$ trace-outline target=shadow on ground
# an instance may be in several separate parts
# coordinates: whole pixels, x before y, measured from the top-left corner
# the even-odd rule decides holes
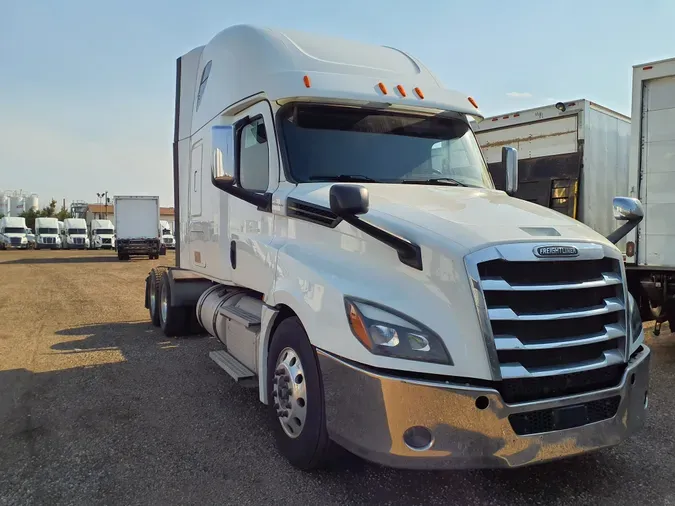
[[[0,255],[0,264],[56,264],[79,263],[89,263],[112,262],[119,262],[117,256],[111,256],[92,256],[70,257],[46,257],[42,258],[38,257],[33,257],[2,261]],[[143,259],[147,260],[147,257],[138,257],[139,260]]]
[[[653,386],[653,414],[642,434],[616,448],[560,462],[516,470],[492,471],[414,472],[383,468],[342,453],[330,469],[309,474],[294,469],[280,457],[273,443],[268,409],[259,403],[257,391],[239,388],[208,357],[209,351],[222,348],[214,338],[168,339],[147,321],[91,325],[61,330],[56,334],[73,339],[52,345],[53,353],[66,354],[119,349],[123,362],[37,373],[22,369],[0,371],[0,504],[90,504],[111,502],[126,504],[271,504],[286,496],[305,504],[586,504],[594,502],[606,504],[662,503],[672,490],[672,472],[675,462],[671,453],[673,419],[663,408],[674,385],[672,373]]]

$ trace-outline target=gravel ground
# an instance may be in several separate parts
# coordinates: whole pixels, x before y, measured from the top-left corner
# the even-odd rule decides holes
[[[238,388],[208,357],[208,352],[220,347],[211,337],[168,340],[150,325],[143,303],[143,281],[151,266],[173,261],[172,253],[158,261],[136,260],[121,263],[109,252],[0,251],[0,504],[203,504],[340,504],[515,504],[628,504],[675,504],[675,411],[666,399],[675,387],[675,334],[649,339],[653,350],[650,413],[645,430],[618,447],[565,461],[511,471],[411,472],[381,468],[346,454],[330,470],[309,474],[294,470],[276,453],[262,405],[257,402],[257,391]]]

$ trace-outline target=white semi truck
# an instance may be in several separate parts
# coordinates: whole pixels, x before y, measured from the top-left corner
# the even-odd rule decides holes
[[[507,192],[496,190],[468,120],[482,117],[473,97],[445,89],[419,60],[399,50],[295,32],[235,25],[178,59],[174,154],[174,179],[177,251],[176,266],[153,268],[146,280],[146,303],[152,320],[168,336],[188,334],[199,324],[224,345],[210,357],[240,384],[258,387],[260,401],[266,404],[279,450],[297,468],[312,469],[324,463],[334,442],[367,459],[387,465],[410,468],[514,467],[575,455],[619,443],[642,426],[646,416],[650,352],[645,345],[639,311],[627,290],[621,252],[612,242],[571,217],[511,196],[517,189],[517,150],[502,148]],[[615,216],[633,228],[643,212],[638,200],[618,196],[613,202]]]
[[[644,220],[627,237],[626,273],[630,289],[641,302],[644,317],[656,319],[654,332],[658,335],[662,321],[669,321],[671,331],[675,331],[675,58],[642,64],[633,66],[632,106],[632,121],[628,186],[628,195],[640,199],[644,207]]]
[[[0,249],[28,249],[29,245],[28,239],[26,235],[26,225],[25,218],[21,217],[4,217],[0,219]]]
[[[62,237],[61,235],[62,248],[67,249],[88,249],[90,244],[87,229],[86,220],[81,218],[67,218],[62,222],[64,223],[63,228],[61,231]]]
[[[132,255],[147,255],[149,259],[159,258],[160,251],[159,196],[114,196],[116,247],[119,260],[129,260]]]
[[[59,233],[59,223],[57,218],[35,218],[36,249],[60,249],[62,245],[61,241],[61,237]]]
[[[90,247],[93,249],[115,249],[115,232],[113,223],[109,220],[92,219],[90,223]]]
[[[175,238],[172,229],[172,225],[166,220],[161,220],[160,223],[162,244],[168,249],[175,249]]]

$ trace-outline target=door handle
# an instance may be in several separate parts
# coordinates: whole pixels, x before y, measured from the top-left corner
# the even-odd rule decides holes
[[[193,190],[195,193],[197,190],[197,170],[195,170],[194,173]]]
[[[236,241],[232,240],[230,244],[230,260],[232,268],[234,271],[236,268]]]

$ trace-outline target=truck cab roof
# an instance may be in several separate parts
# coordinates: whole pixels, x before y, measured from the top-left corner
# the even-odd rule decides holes
[[[237,104],[248,98],[264,93],[267,99],[281,102],[295,99],[348,102],[362,105],[377,102],[397,107],[441,111],[452,111],[478,117],[483,116],[468,95],[443,88],[441,82],[416,58],[398,49],[289,30],[281,30],[244,25],[236,25],[221,31],[207,45],[196,48],[179,59],[179,71],[183,76],[182,83],[194,85],[192,100],[182,100],[180,106],[179,138],[189,137],[191,126],[205,124],[225,109],[237,110]]]

